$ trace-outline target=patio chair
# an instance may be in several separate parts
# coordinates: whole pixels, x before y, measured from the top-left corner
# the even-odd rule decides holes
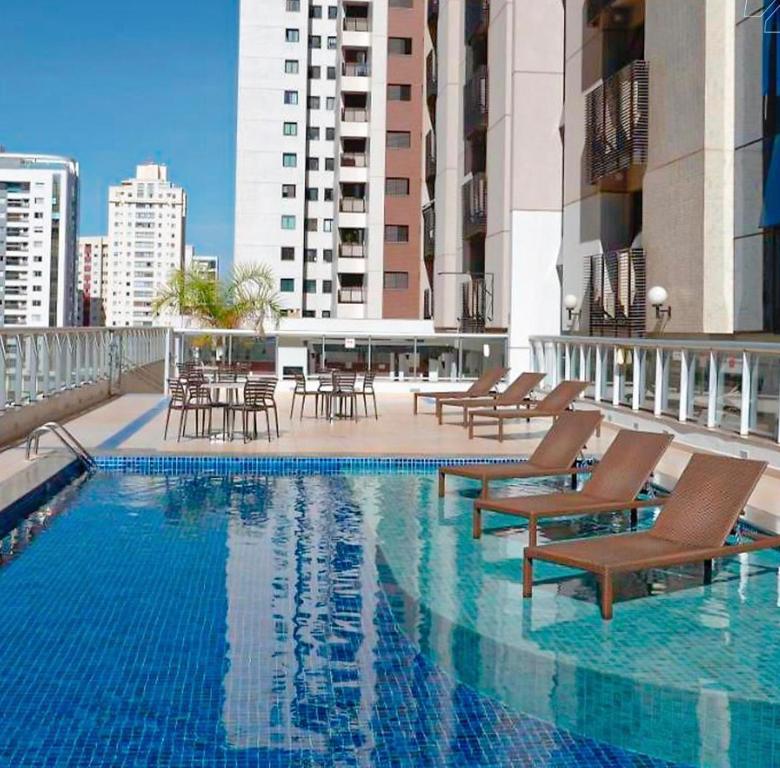
[[[443,421],[443,410],[445,406],[462,408],[463,413],[463,426],[467,426],[469,411],[473,409],[507,407],[526,408],[530,406],[531,402],[529,395],[545,376],[544,373],[526,372],[519,375],[503,392],[491,394],[484,398],[437,399],[436,404],[436,414],[440,425]]]
[[[602,413],[596,409],[564,413],[558,418],[527,461],[498,464],[478,464],[455,466],[443,466],[439,468],[439,496],[443,497],[445,493],[445,484],[447,475],[464,477],[480,481],[482,497],[488,497],[490,480],[542,477],[569,475],[576,487],[577,474],[593,472],[593,466],[578,467],[573,465],[586,443],[598,427],[602,419]]]
[[[333,387],[332,391],[329,395],[329,417],[332,418],[334,411],[334,401],[336,407],[335,411],[337,415],[344,415],[345,407],[349,403],[349,417],[357,421],[358,417],[357,405],[356,372],[342,372],[340,371],[333,374]]]
[[[241,414],[244,443],[249,439],[249,426],[251,421],[253,426],[252,439],[256,439],[258,435],[257,417],[258,413],[265,413],[268,441],[271,442],[271,433],[270,412],[274,411],[277,438],[279,436],[278,415],[274,395],[277,382],[277,378],[265,378],[263,379],[249,379],[245,382],[243,392],[243,402],[230,404],[228,408],[231,424],[231,438],[235,431],[235,417],[237,413]]]
[[[580,492],[556,492],[538,495],[479,499],[474,503],[473,518],[473,534],[476,539],[482,535],[482,511],[494,511],[527,519],[529,546],[536,546],[538,521],[550,518],[574,517],[629,510],[631,526],[636,526],[638,508],[659,506],[659,498],[641,499],[636,498],[645,485],[673,438],[671,434],[628,430],[620,430]]]
[[[493,419],[498,423],[498,440],[503,442],[504,434],[504,425],[505,421],[527,420],[543,417],[550,418],[556,418],[573,406],[574,401],[581,395],[588,386],[588,381],[566,380],[557,385],[554,389],[532,407],[523,410],[515,408],[493,409],[480,409],[469,412],[469,439],[474,439],[474,432],[475,420],[480,418]]]
[[[728,537],[732,533],[749,498],[767,466],[766,462],[694,453],[671,494],[665,498],[661,511],[650,530],[570,541],[540,546],[530,546],[525,549],[523,569],[523,596],[532,597],[534,560],[541,560],[591,572],[597,576],[600,586],[600,607],[602,618],[609,621],[613,614],[613,579],[616,574],[702,563],[704,584],[711,583],[713,560],[749,552],[780,547],[780,536],[750,535],[752,540],[726,544]]]
[[[292,400],[290,412],[290,418],[293,417],[296,396],[301,397],[300,417],[301,421],[303,418],[306,396],[315,397],[315,416],[319,410],[320,386],[316,389],[308,389],[308,381],[304,373],[294,373],[295,385],[292,395]]]
[[[375,415],[375,419],[378,419],[378,415],[376,395],[374,384],[376,374],[373,372],[366,372],[364,375],[361,388],[357,390],[357,394],[362,396],[366,418],[368,415],[368,397],[372,397]]]
[[[211,397],[210,389],[200,380],[188,380],[185,386],[185,397],[179,432],[178,441],[186,434],[187,420],[189,412],[194,412],[195,420],[195,437],[201,436],[205,437],[211,432],[214,404]],[[206,430],[206,422],[208,418],[208,430]],[[199,420],[200,422],[200,435],[199,436]]]
[[[428,392],[417,392],[413,393],[413,413],[418,414],[418,402],[419,398],[431,398],[435,400],[444,399],[457,399],[465,397],[484,397],[490,393],[498,384],[508,371],[507,368],[496,367],[487,370],[468,389],[463,391],[455,390]]]
[[[168,389],[170,393],[170,398],[168,404],[164,432],[164,440],[168,439],[167,436],[171,414],[174,410],[179,412],[179,431],[181,431],[181,424],[186,403],[186,389],[184,383],[178,379],[168,379]]]

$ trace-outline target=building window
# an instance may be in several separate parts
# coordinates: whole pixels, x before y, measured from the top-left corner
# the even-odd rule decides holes
[[[296,217],[293,215],[282,215],[281,220],[281,228],[284,230],[294,230],[296,226]]]
[[[333,141],[335,138],[335,128],[331,127],[327,127],[325,136],[327,141]]]
[[[307,102],[307,106],[309,110],[316,110],[320,109],[320,96],[309,96]]]
[[[316,280],[310,279],[305,279],[303,282],[304,292],[311,294],[316,293]]]
[[[281,247],[281,261],[294,261],[295,255],[295,251],[294,247]]]
[[[384,272],[384,289],[403,290],[409,289],[409,276],[408,272]]]
[[[309,79],[321,79],[321,66],[309,66],[308,71],[308,75]]]
[[[299,30],[295,28],[287,28],[285,32],[285,40],[292,43],[299,42],[300,36]]]
[[[317,253],[316,249],[306,249],[304,253],[305,257],[305,261],[309,263],[317,262]]]
[[[280,291],[284,293],[291,293],[295,290],[294,286],[294,282],[295,282],[293,278],[282,278],[280,281]]]
[[[334,200],[333,189],[331,188],[326,188],[322,191],[324,192],[324,196],[323,197],[324,201],[330,202]]]
[[[333,50],[335,50],[337,46],[337,38],[334,36],[329,36],[327,39],[327,48]]]
[[[314,187],[306,188],[306,200],[312,202],[317,201],[319,197],[319,192],[318,188]]]
[[[319,171],[319,159],[315,157],[308,157],[306,160],[306,167],[308,171]]]
[[[307,129],[307,139],[312,141],[319,140],[320,136],[320,128],[316,126],[309,126]]]
[[[409,227],[406,225],[385,225],[385,242],[394,243],[408,242],[409,236]]]
[[[283,167],[288,167],[293,168],[297,167],[297,155],[294,153],[283,153]]]
[[[327,79],[330,80],[335,80],[336,78],[336,68],[334,67],[329,67],[331,66],[327,67]]]
[[[322,7],[318,5],[311,5],[309,9],[309,18],[316,19],[322,19]]]
[[[323,261],[327,263],[332,263],[333,259],[333,249],[323,249]]]
[[[296,12],[300,11],[300,0],[286,0],[286,10],[289,12]]]
[[[288,136],[297,136],[297,127],[298,127],[296,122],[284,122],[283,127],[283,135]]]
[[[291,199],[296,198],[296,185],[292,184],[282,184],[282,198]]]
[[[331,316],[331,311],[329,310],[323,310],[322,313],[322,317],[325,318],[330,318]]]
[[[391,55],[412,55],[412,39],[405,37],[388,37],[388,53]]]
[[[327,219],[327,218],[323,220],[323,231],[326,232],[332,232],[333,226],[333,220],[331,219]]]
[[[411,86],[404,84],[388,84],[387,89],[387,97],[388,101],[411,101]]]
[[[285,64],[284,69],[285,73],[290,74],[298,74],[299,70],[299,64],[298,60],[285,60]]]
[[[313,310],[303,310],[302,316],[305,318],[315,318],[317,313]]]
[[[338,7],[336,6],[329,6],[328,9],[328,18],[331,19],[336,19],[338,15]]]
[[[298,92],[291,90],[285,90],[284,93],[284,104],[289,105],[298,105]]]
[[[335,109],[335,98],[333,97],[326,97],[326,110],[329,111],[334,111]]]
[[[386,147],[396,149],[409,148],[411,141],[411,135],[409,131],[388,131],[387,134]]]
[[[409,196],[410,182],[408,178],[400,178],[387,177],[385,184],[385,193],[389,196]]]
[[[317,218],[307,218],[305,221],[305,228],[307,232],[314,232],[318,231],[318,222]]]
[[[321,36],[317,35],[310,35],[308,41],[309,48],[314,49],[321,49]]]
[[[332,280],[322,280],[322,294],[332,294]]]
[[[335,166],[335,162],[334,158],[325,158],[325,162],[324,167],[326,171],[334,171]]]

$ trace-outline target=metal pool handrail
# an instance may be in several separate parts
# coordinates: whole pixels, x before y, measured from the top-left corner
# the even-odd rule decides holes
[[[50,433],[55,435],[62,443],[68,449],[89,469],[96,469],[96,463],[93,457],[75,437],[71,432],[57,422],[48,422],[33,430],[27,437],[25,454],[28,461],[38,454],[41,434]]]

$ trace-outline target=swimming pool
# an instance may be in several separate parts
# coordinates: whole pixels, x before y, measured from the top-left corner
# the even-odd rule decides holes
[[[524,537],[507,518],[487,517],[488,535],[474,543],[468,525],[474,486],[454,479],[445,500],[437,498],[433,461],[118,458],[102,461],[106,470],[65,491],[2,540],[0,654],[6,682],[0,691],[0,764],[12,766],[580,766],[661,766],[669,762],[726,766],[777,765],[780,736],[778,556],[773,552],[721,564],[710,587],[703,587],[694,569],[625,580],[619,590],[614,621],[601,622],[589,579],[574,572],[539,566],[540,586],[531,602],[520,599],[520,559]],[[622,527],[618,516],[542,530],[552,538]],[[540,492],[549,484],[522,484],[524,492]],[[627,599],[647,591],[659,595],[643,600]],[[507,482],[502,492],[518,491],[521,484]]]

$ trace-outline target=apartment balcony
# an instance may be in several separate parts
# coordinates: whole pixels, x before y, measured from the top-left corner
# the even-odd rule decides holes
[[[464,86],[464,134],[467,139],[475,133],[487,131],[488,123],[488,89],[489,83],[487,66],[483,65],[475,71],[471,78]]]
[[[588,183],[599,184],[608,191],[628,191],[638,186],[648,155],[649,99],[649,63],[638,59],[620,70],[586,96],[586,168]]]
[[[344,62],[342,65],[342,75],[346,77],[370,77],[370,66],[368,63],[354,62]]]
[[[423,220],[423,254],[425,259],[430,259],[434,258],[435,252],[435,206],[433,202],[423,208],[422,212]]]
[[[590,336],[623,337],[643,337],[646,330],[646,252],[640,248],[627,248],[589,257],[587,266],[589,322]]]
[[[339,211],[346,213],[365,213],[367,209],[367,202],[365,198],[345,197],[340,198],[340,204]]]
[[[348,288],[342,288],[338,290],[338,304],[364,304],[366,301],[366,292],[364,287],[350,287]]]
[[[463,186],[462,191],[463,213],[463,237],[468,238],[486,234],[487,224],[487,178],[484,173],[475,174]]]
[[[344,242],[339,245],[339,256],[342,258],[366,258],[366,244],[363,242]]]
[[[355,168],[366,168],[368,163],[368,157],[366,153],[348,152],[343,152],[340,157],[340,163],[342,167]]]
[[[436,143],[434,131],[428,131],[425,141],[425,170],[426,180],[428,183],[432,183],[436,175]]]
[[[344,17],[343,27],[344,31],[353,32],[371,32],[370,20],[366,17]]]
[[[438,91],[437,68],[437,63],[434,51],[432,49],[426,58],[426,94],[429,104],[437,98]]]
[[[493,319],[493,275],[465,273],[461,285],[459,329],[463,333],[481,333],[485,332],[488,322]]]
[[[465,17],[465,25],[464,29],[466,43],[471,42],[474,38],[486,35],[488,30],[490,11],[490,0],[466,0]]]

